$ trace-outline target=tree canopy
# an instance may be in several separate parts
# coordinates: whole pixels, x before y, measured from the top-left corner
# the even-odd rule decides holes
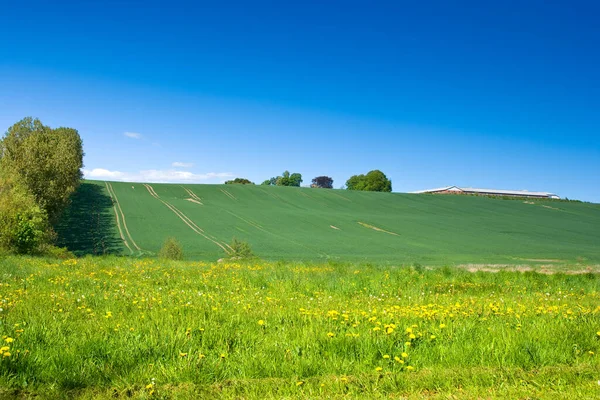
[[[294,186],[299,187],[303,181],[301,173],[292,173],[291,175],[289,171],[284,171],[281,176],[273,177],[268,180],[265,180],[261,185],[285,186]]]
[[[54,129],[43,125],[39,120],[28,117],[18,122],[9,128],[4,137],[0,142],[0,171],[4,176],[11,175],[33,195],[37,203],[47,214],[51,222],[55,222],[68,203],[70,195],[78,188],[81,177],[81,169],[83,165],[83,154],[82,141],[76,129],[62,127]]]
[[[313,178],[311,187],[322,188],[329,188],[329,189],[333,188],[333,180],[331,177],[325,176],[320,176]]]
[[[44,125],[37,119],[25,118],[9,128],[0,142],[0,247],[13,252],[22,253],[30,253],[38,251],[43,246],[49,244],[54,235],[51,225],[56,222],[68,204],[70,196],[79,186],[83,161],[82,141],[76,129],[62,127],[54,129]]]
[[[392,183],[381,170],[373,170],[364,175],[354,175],[347,180],[346,185],[348,190],[370,191],[387,192],[392,192]]]
[[[236,179],[226,181],[225,184],[254,184],[254,183],[247,179],[243,178],[234,178]]]

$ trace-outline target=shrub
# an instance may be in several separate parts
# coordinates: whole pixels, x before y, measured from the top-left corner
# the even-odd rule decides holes
[[[232,252],[231,257],[236,258],[245,259],[255,257],[249,243],[245,241],[241,241],[235,238],[234,237],[230,245]]]
[[[168,237],[165,241],[158,255],[159,258],[171,260],[182,260],[184,256],[183,255],[183,249],[180,243],[173,237]]]
[[[37,205],[32,195],[21,185],[9,179],[2,178],[0,181],[0,247],[11,253],[24,254],[38,253],[42,245],[49,243],[52,239],[52,232],[49,226],[46,213]]]

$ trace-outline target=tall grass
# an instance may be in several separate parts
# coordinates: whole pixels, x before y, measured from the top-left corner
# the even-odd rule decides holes
[[[452,269],[394,268],[355,264],[249,263],[207,263],[107,258],[89,258],[61,261],[13,257],[0,261],[0,331],[5,349],[0,365],[0,395],[37,394],[56,396],[110,397],[115,395],[179,397],[378,397],[393,394],[420,397],[483,397],[590,398],[599,394],[600,348],[600,285],[597,275],[545,275],[518,272],[472,273]]]

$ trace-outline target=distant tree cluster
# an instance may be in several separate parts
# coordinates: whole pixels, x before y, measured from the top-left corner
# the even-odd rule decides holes
[[[364,175],[355,175],[349,178],[346,183],[347,190],[369,191],[386,192],[392,192],[392,182],[388,179],[384,173],[379,170],[373,170]]]
[[[247,179],[243,178],[234,178],[236,179],[226,181],[225,184],[254,184],[254,183]]]
[[[346,189],[349,190],[386,192],[392,192],[392,183],[381,170],[372,170],[365,175],[363,174],[351,176],[346,182]],[[302,182],[302,175],[298,173],[291,174],[286,170],[281,176],[273,177],[265,181],[260,185],[281,186],[294,186],[299,187]],[[328,176],[318,176],[312,179],[311,188],[320,188],[333,189],[333,179]]]
[[[58,219],[68,204],[71,194],[79,187],[83,157],[82,141],[76,129],[61,127],[54,129],[44,125],[37,119],[25,118],[9,128],[0,142],[0,247],[6,251],[18,253],[34,253],[44,246],[49,244],[54,235],[51,227]]]
[[[269,179],[264,181],[261,185],[282,186],[292,186],[299,187],[302,182],[302,175],[298,173],[292,173],[291,175],[289,171],[285,171],[281,176],[273,177]]]

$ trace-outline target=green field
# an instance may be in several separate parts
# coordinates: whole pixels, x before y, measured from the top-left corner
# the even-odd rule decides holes
[[[597,274],[568,275],[510,272],[472,273],[456,268],[393,267],[338,263],[261,262],[235,263],[174,262],[120,257],[88,257],[66,260],[19,257],[0,258],[0,397],[11,398],[219,398],[454,398],[591,399],[600,397],[600,282]]]
[[[57,227],[60,245],[66,246],[78,255],[89,254],[155,255],[167,237],[174,236],[182,243],[187,259],[214,260],[227,256],[228,245],[234,237],[249,242],[257,256],[266,260],[339,260],[359,262],[396,263],[431,265],[452,265],[477,263],[569,265],[592,266],[600,264],[600,206],[596,204],[540,200],[508,200],[467,196],[447,196],[376,193],[318,189],[245,185],[187,185],[169,184],[111,183],[88,181],[82,184],[61,224]],[[128,245],[121,239],[118,227]],[[118,226],[115,211],[119,218]]]

